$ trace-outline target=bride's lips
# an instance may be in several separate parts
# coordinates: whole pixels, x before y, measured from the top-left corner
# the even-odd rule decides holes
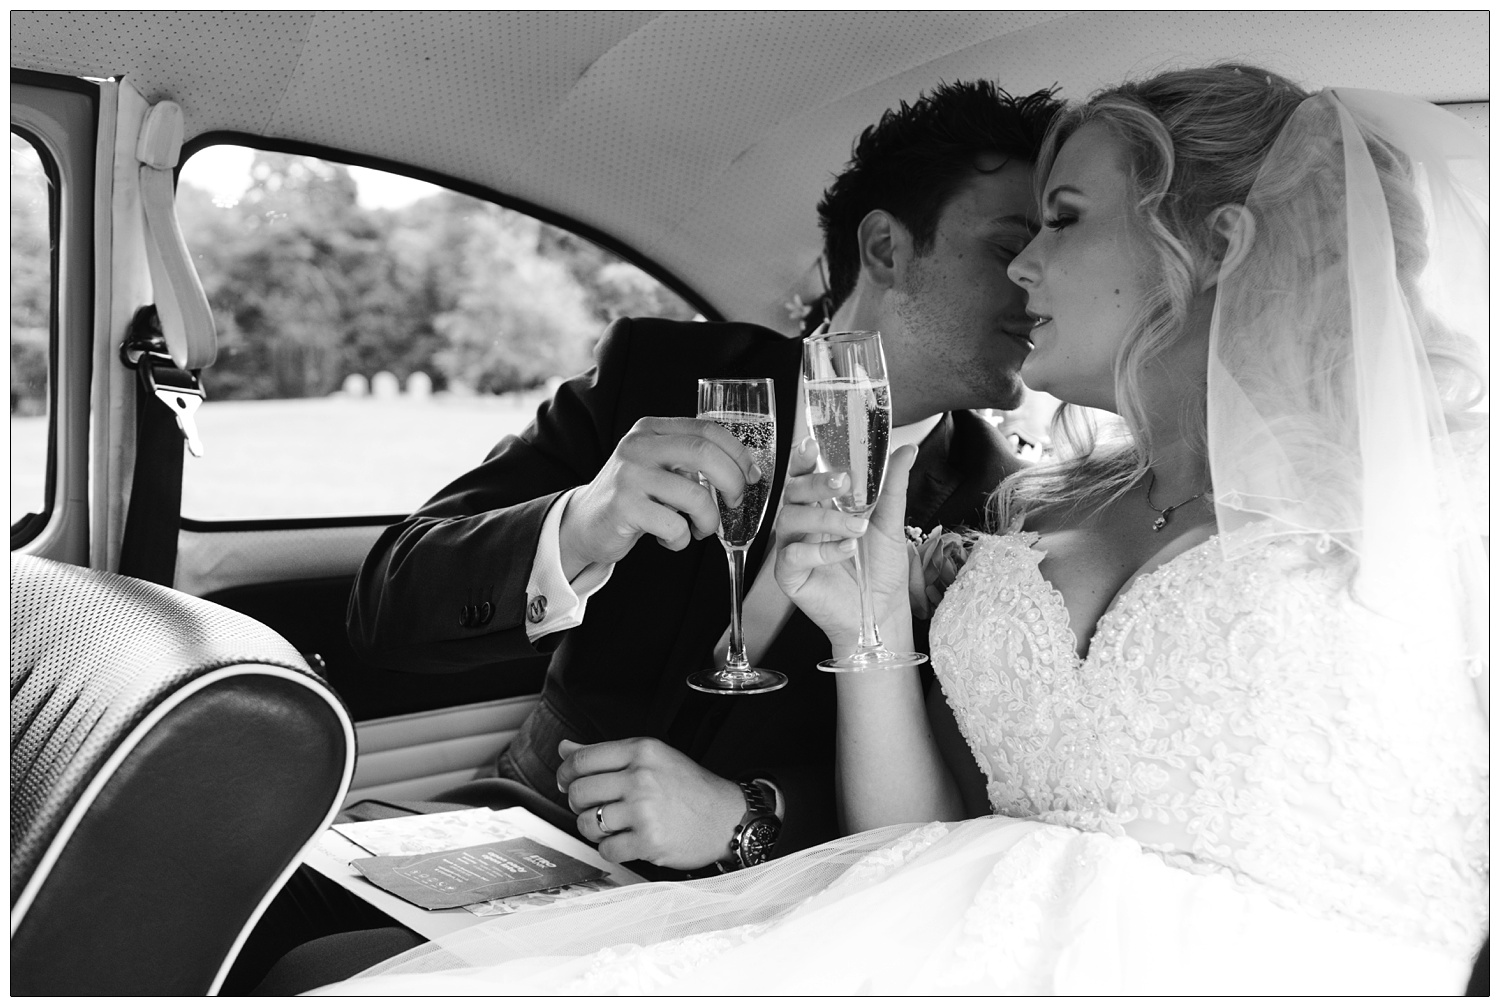
[[[1027,315],[1033,320],[1029,331],[1033,333],[1037,330],[1048,324],[1052,321],[1052,316],[1028,308],[1026,311]]]

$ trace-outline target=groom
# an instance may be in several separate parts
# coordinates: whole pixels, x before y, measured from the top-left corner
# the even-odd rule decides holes
[[[799,391],[801,343],[752,324],[621,319],[602,336],[594,369],[563,384],[527,430],[498,444],[486,461],[381,535],[359,573],[347,616],[350,639],[361,656],[375,665],[419,672],[460,670],[541,652],[552,655],[540,702],[498,762],[499,779],[476,781],[438,799],[495,806],[523,803],[599,844],[602,854],[660,877],[740,867],[839,835],[833,771],[833,679],[813,666],[829,652],[823,636],[781,596],[765,566],[771,534],[759,535],[746,561],[746,633],[753,663],[788,674],[787,687],[764,695],[729,698],[692,692],[684,679],[722,658],[728,619],[728,576],[713,496],[684,472],[702,471],[725,495],[736,499],[750,482],[769,479],[773,516],[795,438],[803,437]],[[920,444],[908,502],[908,525],[980,524],[987,495],[1018,464],[995,431],[968,409],[1016,407],[1023,393],[1017,371],[1029,348],[1024,295],[1006,276],[1006,266],[1036,229],[1029,170],[1057,104],[1046,91],[1015,99],[983,81],[945,85],[867,128],[818,207],[830,279],[831,329],[882,332],[894,405],[892,445]],[[698,377],[773,377],[777,395],[777,461],[773,472],[756,472],[747,453],[718,427],[694,419]]]

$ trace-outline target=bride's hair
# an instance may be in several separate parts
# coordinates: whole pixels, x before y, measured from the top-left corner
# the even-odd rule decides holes
[[[1227,204],[1243,204],[1283,126],[1309,93],[1284,77],[1257,67],[1231,63],[1170,72],[1102,91],[1056,118],[1043,144],[1036,170],[1038,195],[1062,144],[1084,124],[1104,123],[1126,147],[1130,182],[1141,227],[1155,256],[1155,282],[1122,342],[1114,367],[1116,405],[1130,438],[1100,443],[1092,420],[1081,410],[1065,404],[1053,419],[1053,437],[1061,462],[1024,470],[1004,482],[992,502],[992,513],[1002,528],[1024,513],[1099,507],[1129,490],[1146,476],[1153,444],[1142,392],[1142,373],[1149,362],[1183,336],[1194,295],[1217,273],[1222,243],[1211,228],[1211,211]],[[1482,368],[1457,350],[1462,345],[1423,309],[1415,284],[1426,258],[1423,214],[1410,185],[1411,169],[1405,158],[1376,139],[1366,138],[1388,202],[1399,280],[1421,329],[1452,430],[1465,426],[1464,414],[1484,398]],[[1321,412],[1331,420],[1299,438],[1313,460],[1341,450],[1352,426],[1326,408],[1348,352],[1348,340],[1305,337],[1330,325],[1348,327],[1347,301],[1309,317],[1286,318],[1288,339],[1302,338],[1304,353],[1287,355],[1301,366],[1294,377],[1325,404]],[[1190,445],[1206,458],[1206,376],[1181,402],[1181,429]],[[1285,249],[1284,289],[1296,288],[1308,249]],[[1290,189],[1315,183],[1308,172],[1279,180]],[[1256,241],[1275,241],[1277,236],[1257,233]],[[1325,374],[1322,387],[1307,378]],[[1342,205],[1342,193],[1328,195]]]
[[[1099,444],[1094,420],[1080,408],[1064,404],[1053,418],[1052,435],[1061,463],[1024,470],[1004,482],[991,505],[1002,528],[1024,512],[1098,507],[1123,494],[1147,475],[1152,442],[1141,392],[1143,367],[1182,335],[1194,295],[1219,267],[1209,217],[1214,208],[1244,201],[1271,144],[1307,92],[1286,78],[1251,65],[1224,64],[1171,72],[1097,92],[1086,103],[1069,107],[1054,121],[1044,140],[1034,176],[1039,197],[1062,144],[1081,127],[1096,122],[1106,125],[1126,147],[1131,188],[1148,246],[1155,251],[1156,285],[1149,290],[1122,343],[1114,367],[1117,410],[1131,436],[1126,443]],[[1205,385],[1182,401],[1182,429],[1190,446],[1206,452]]]

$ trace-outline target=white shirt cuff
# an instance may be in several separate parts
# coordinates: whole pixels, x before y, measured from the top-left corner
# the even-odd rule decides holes
[[[560,550],[560,529],[562,516],[576,487],[559,495],[545,516],[527,587],[526,630],[529,641],[534,642],[542,637],[578,626],[584,619],[588,599],[609,581],[615,565],[596,563],[586,566],[570,583],[562,568]]]

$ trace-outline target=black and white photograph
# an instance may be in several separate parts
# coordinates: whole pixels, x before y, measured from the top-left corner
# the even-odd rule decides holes
[[[11,996],[1489,996],[1489,10],[565,10],[10,10],[10,454]]]

